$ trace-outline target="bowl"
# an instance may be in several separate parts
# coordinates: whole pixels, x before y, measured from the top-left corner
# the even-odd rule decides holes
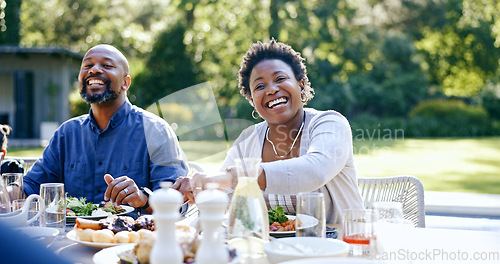
[[[339,240],[313,237],[289,237],[277,239],[263,245],[264,250],[270,263],[278,263],[291,260],[311,258],[320,258],[343,257],[347,257],[349,250],[349,244]]]
[[[26,226],[28,227],[23,227],[17,228],[15,229],[23,235],[33,240],[37,241],[46,245],[50,244],[56,237],[59,233],[59,230],[55,228],[48,227]]]

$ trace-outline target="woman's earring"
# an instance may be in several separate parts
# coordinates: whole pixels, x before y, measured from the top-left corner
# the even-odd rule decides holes
[[[253,113],[251,114],[254,119],[259,119],[260,117],[257,111],[255,109],[251,112]]]
[[[302,103],[306,103],[307,101],[307,97],[304,90],[302,90],[301,93],[301,99]]]

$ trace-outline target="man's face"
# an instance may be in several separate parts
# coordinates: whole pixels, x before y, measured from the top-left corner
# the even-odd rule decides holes
[[[126,84],[125,79],[127,75],[124,62],[122,58],[118,52],[105,46],[96,46],[87,52],[82,61],[79,77],[80,89],[80,96],[88,103],[100,103],[110,101],[115,99],[127,89],[122,88]]]

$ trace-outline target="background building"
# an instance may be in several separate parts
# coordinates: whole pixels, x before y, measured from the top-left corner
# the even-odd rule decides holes
[[[58,125],[70,118],[69,95],[77,86],[77,81],[80,64],[83,56],[62,48],[26,48],[14,46],[0,46],[0,123],[9,124],[13,129],[13,133],[9,138],[18,139],[48,139]]]

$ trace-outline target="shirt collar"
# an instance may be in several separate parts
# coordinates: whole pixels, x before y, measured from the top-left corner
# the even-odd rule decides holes
[[[127,115],[131,110],[132,108],[132,104],[128,101],[130,100],[126,100],[120,109],[113,115],[108,124],[108,125],[105,130],[112,129],[113,129],[120,125],[124,120]],[[89,117],[91,126],[94,131],[101,131],[96,122],[92,114],[92,107],[89,111]]]

